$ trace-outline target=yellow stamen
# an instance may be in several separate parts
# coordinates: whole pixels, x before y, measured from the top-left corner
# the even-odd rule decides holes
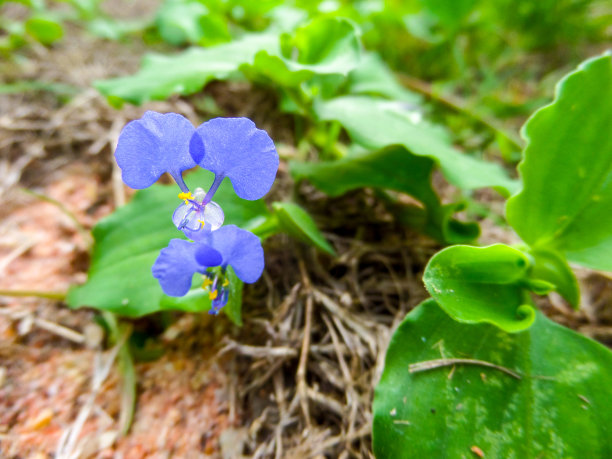
[[[213,284],[213,282],[209,279],[211,278],[206,277],[203,279],[202,288],[205,289],[209,287],[209,286]]]
[[[214,289],[216,290],[210,292],[209,295],[209,299],[211,300],[215,300],[217,298],[218,294],[218,290]]]
[[[177,197],[185,202],[185,204],[188,204],[190,202],[187,200],[192,200],[194,199],[191,193],[191,192],[186,193],[182,192]]]
[[[228,278],[225,278],[224,283],[223,281],[222,286],[226,287],[227,286],[229,285],[229,281]]]
[[[205,225],[205,221],[203,220],[198,220],[199,224],[200,222],[203,228]]]

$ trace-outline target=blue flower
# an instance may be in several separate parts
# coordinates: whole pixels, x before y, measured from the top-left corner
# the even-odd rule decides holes
[[[175,113],[162,114],[148,111],[141,119],[128,123],[121,132],[115,154],[117,162],[122,171],[123,181],[132,188],[145,188],[153,184],[163,173],[168,172],[182,189],[179,197],[183,202],[173,213],[172,219],[177,228],[188,233],[203,230],[207,232],[216,230],[223,224],[224,216],[222,208],[211,200],[225,177],[229,178],[237,195],[243,199],[254,200],[261,198],[268,192],[275,178],[279,163],[279,159],[273,142],[266,132],[257,128],[253,122],[246,118],[216,118],[204,123],[195,129],[187,119]],[[208,192],[197,187],[192,194],[182,179],[182,172],[198,165],[216,174]]]
[[[209,232],[199,232],[197,240],[193,242],[177,239],[171,240],[167,248],[162,249],[152,268],[153,276],[158,279],[162,289],[169,296],[183,296],[190,290],[195,272],[203,275],[203,281],[202,288],[208,290],[212,305],[211,314],[216,314],[227,302],[229,298],[229,280],[226,274],[227,267],[231,266],[239,279],[246,283],[252,283],[258,280],[264,269],[264,256],[262,247],[258,237],[253,234],[234,225],[227,225],[215,231]],[[210,269],[219,267],[215,270]]]

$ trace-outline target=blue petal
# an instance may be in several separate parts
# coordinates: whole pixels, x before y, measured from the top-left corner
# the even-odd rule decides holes
[[[211,247],[207,245],[198,244],[198,247],[196,251],[196,261],[201,265],[205,267],[211,267],[218,266],[222,264],[223,260],[221,253]]]
[[[170,296],[183,296],[190,290],[194,273],[203,271],[203,269],[197,261],[195,255],[198,248],[198,244],[179,239],[172,239],[167,247],[161,250],[160,254],[153,265],[152,270],[153,276],[158,279],[164,293]]]
[[[185,192],[186,190],[181,175],[182,171],[193,168],[196,164],[189,152],[189,142],[194,133],[195,129],[189,120],[179,114],[171,113],[164,114],[147,111],[141,119],[132,121],[125,126],[121,132],[115,154],[116,161],[122,171],[123,181],[129,186],[136,189],[147,188],[157,181],[163,173],[169,172]]]
[[[203,243],[220,252],[223,258],[222,266],[230,265],[234,270],[238,278],[247,283],[252,283],[258,280],[262,273],[264,268],[264,253],[259,238],[252,233],[242,229],[234,225],[229,225],[221,227],[217,230],[210,233],[198,244],[201,248]],[[199,248],[195,256],[197,261],[203,264],[206,258]]]
[[[194,160],[202,167],[214,173],[218,177],[227,177],[231,180],[234,190],[239,197],[249,200],[255,200],[260,198],[268,192],[276,176],[279,160],[273,141],[264,130],[257,129],[254,123],[246,118],[215,118],[199,126],[190,143],[190,152]]]

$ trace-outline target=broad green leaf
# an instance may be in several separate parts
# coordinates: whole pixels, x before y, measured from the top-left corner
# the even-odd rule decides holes
[[[391,145],[402,145],[415,155],[431,158],[438,164],[448,181],[464,189],[487,187],[495,187],[505,194],[514,191],[517,187],[517,182],[509,178],[500,166],[480,160],[459,152],[450,145],[446,131],[423,120],[419,110],[402,102],[391,101],[367,96],[344,96],[321,102],[315,104],[315,111],[320,120],[335,120],[341,123],[354,141],[368,149],[378,149]]]
[[[177,197],[179,190],[177,186],[155,185],[148,189],[137,192],[130,203],[119,209],[96,225],[93,232],[95,243],[88,280],[84,285],[72,288],[69,293],[68,303],[71,307],[90,306],[128,316],[140,316],[172,306],[176,309],[192,310],[205,310],[211,306],[207,299],[199,309],[192,293],[186,297],[170,299],[164,295],[156,279],[152,276],[151,268],[161,249],[167,246],[171,238],[184,238],[181,232],[176,229],[171,220],[171,215],[180,202]],[[247,201],[239,199],[233,192],[230,182],[226,179],[215,195],[215,201],[221,205],[225,213],[225,223],[246,227],[269,213],[263,201]],[[204,188],[212,182],[212,174],[203,170],[185,176],[191,190],[199,185]],[[233,305],[232,310],[233,318],[240,318]],[[241,290],[241,285],[235,285]]]
[[[188,43],[195,44],[212,44],[229,41],[231,37],[226,22],[220,17],[212,12],[202,3],[196,1],[174,0],[166,0],[159,9],[156,15],[156,22],[160,35],[166,42],[178,46]]]
[[[47,15],[36,15],[29,18],[25,23],[25,31],[37,41],[45,45],[49,45],[54,43],[63,37],[63,27],[59,21]]]
[[[428,300],[409,314],[394,333],[386,355],[385,368],[374,397],[373,448],[377,459],[418,458],[466,458],[470,457],[544,459],[571,458],[612,458],[612,353],[603,346],[555,323],[538,313],[533,326],[522,333],[508,334],[488,324],[472,325],[461,324],[449,318],[433,300]]]
[[[274,215],[278,220],[281,229],[288,234],[302,241],[312,245],[329,254],[335,257],[336,253],[333,248],[321,233],[310,215],[302,208],[296,204],[289,202],[275,202],[273,205]]]
[[[533,323],[535,312],[525,285],[531,265],[528,257],[518,250],[499,243],[485,248],[458,245],[449,247],[437,253],[428,263],[423,278],[427,290],[446,312],[457,321],[468,323],[478,323],[485,322],[493,324],[508,332],[517,332],[526,329]]]
[[[356,28],[351,21],[340,18],[320,18],[296,30],[293,35],[285,34],[281,35],[281,46],[282,54],[275,53],[265,50],[260,51],[255,57],[253,68],[258,73],[264,75],[283,86],[294,87],[316,75],[346,75],[357,66],[359,59],[361,46]]]
[[[353,153],[339,160],[315,163],[290,163],[291,172],[295,179],[306,178],[316,187],[330,196],[338,196],[350,190],[365,187],[370,187],[393,190],[409,194],[422,203],[424,209],[414,208],[400,213],[401,218],[414,227],[444,242],[468,242],[478,236],[478,227],[473,224],[459,222],[451,218],[457,205],[442,206],[431,184],[431,174],[435,162],[426,157],[416,156],[401,147],[390,147],[385,149],[369,152]]]
[[[112,100],[122,100],[137,104],[141,104],[150,100],[163,100],[173,94],[192,94],[198,92],[211,80],[228,78],[236,73],[241,65],[252,63],[256,53],[264,49],[274,54],[279,46],[277,34],[250,34],[229,43],[207,48],[192,48],[172,56],[167,56],[152,54],[146,56],[140,69],[135,75],[94,82],[94,86],[103,94]]]
[[[202,38],[202,31],[200,26],[199,19],[207,14],[208,10],[204,4],[192,1],[172,0],[165,0],[160,7],[157,12],[155,21],[160,35],[162,39],[171,44],[177,46],[187,43],[195,44]]]
[[[528,143],[519,169],[524,185],[522,191],[508,201],[506,209],[508,221],[526,243],[535,248],[551,248],[562,252],[571,261],[591,268],[612,271],[612,139],[610,124],[612,117],[612,56],[608,54],[586,62],[559,83],[554,102],[536,112],[523,127],[523,135]]]
[[[290,67],[305,68],[312,66],[314,71],[319,74],[346,74],[354,69],[360,56],[361,44],[359,38],[359,32],[353,22],[343,18],[334,18],[330,17],[316,19],[304,26],[297,29],[294,35],[290,39],[286,34],[281,43],[283,55],[292,58],[287,63]]]
[[[400,101],[413,105],[416,109],[422,102],[422,97],[419,95],[403,87],[397,80],[387,65],[378,54],[372,53],[368,53],[361,57],[358,67],[349,74],[348,88],[348,92],[352,94],[365,94],[376,95],[386,97],[392,100]]]

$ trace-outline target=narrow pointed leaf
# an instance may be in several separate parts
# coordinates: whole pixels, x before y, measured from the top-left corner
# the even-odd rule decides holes
[[[314,246],[334,257],[336,253],[334,249],[320,232],[316,224],[310,215],[301,207],[296,204],[288,202],[275,202],[273,205],[274,215],[279,221],[281,229],[285,232],[296,238]]]

